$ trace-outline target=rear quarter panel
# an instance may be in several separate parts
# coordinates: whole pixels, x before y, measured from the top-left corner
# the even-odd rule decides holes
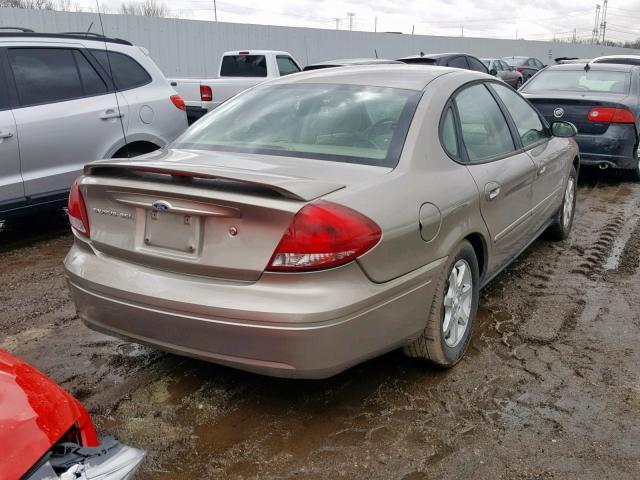
[[[338,191],[330,196],[332,200],[344,203],[375,220],[382,229],[381,243],[358,260],[370,279],[375,282],[385,282],[448,256],[457,245],[470,233],[479,233],[488,239],[487,231],[479,210],[479,194],[473,179],[465,167],[450,159],[442,149],[439,138],[439,126],[441,113],[452,92],[460,85],[478,76],[462,70],[439,77],[428,86],[418,107],[408,134],[400,160],[395,170],[372,183],[355,190]],[[427,203],[433,204],[440,213],[439,225],[434,225],[438,235],[428,242],[422,238],[420,224],[420,207]]]

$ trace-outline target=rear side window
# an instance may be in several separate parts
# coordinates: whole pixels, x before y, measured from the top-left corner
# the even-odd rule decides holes
[[[101,50],[91,50],[91,52],[98,61],[108,75],[113,78],[114,84],[118,90],[126,90],[140,87],[145,85],[151,83],[152,79],[148,72],[135,60],[128,55],[117,52]]]
[[[452,109],[449,107],[446,111],[441,126],[441,142],[444,149],[452,158],[457,159],[459,158],[457,135],[455,127],[455,122]]]
[[[284,76],[286,75],[300,72],[300,69],[290,57],[286,56],[280,56],[279,54],[276,58],[280,76]]]
[[[468,69],[468,64],[464,56],[458,56],[448,61],[447,66],[455,68]]]
[[[477,84],[463,90],[455,96],[455,101],[459,116],[463,141],[470,161],[475,162],[482,161],[507,154],[516,150],[506,119],[501,110],[491,94],[484,85]]]
[[[228,55],[223,57],[221,67],[220,76],[239,77],[267,77],[267,68],[266,57],[263,55]]]
[[[472,70],[487,73],[487,68],[478,60],[472,57],[467,57],[467,60],[469,64],[469,68]]]
[[[6,78],[3,64],[2,63],[2,54],[0,51],[0,110],[8,109],[9,105],[8,90],[6,82]]]
[[[526,148],[548,137],[544,126],[535,110],[521,97],[507,86],[492,83],[491,87],[498,95],[505,105],[516,126],[523,145]]]
[[[79,51],[71,49],[49,48],[10,48],[8,52],[9,63],[13,73],[21,106],[27,106],[61,101],[104,93],[107,91],[107,87],[89,62]]]

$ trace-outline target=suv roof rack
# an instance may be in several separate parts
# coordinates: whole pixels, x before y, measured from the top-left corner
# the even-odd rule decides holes
[[[22,37],[49,38],[77,39],[92,40],[125,45],[132,46],[134,45],[127,40],[116,38],[111,38],[97,33],[89,32],[75,32],[47,33],[35,32],[31,29],[20,27],[0,27],[0,30],[19,30],[16,32],[10,32],[0,31],[0,38],[7,37],[13,37],[17,36]]]
[[[3,26],[4,27],[0,27],[0,30],[16,30],[20,31],[24,33],[34,33],[34,30],[27,28],[21,27]]]

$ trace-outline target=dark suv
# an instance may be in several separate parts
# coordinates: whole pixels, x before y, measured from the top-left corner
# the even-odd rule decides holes
[[[445,66],[470,70],[477,71],[485,73],[489,73],[487,67],[477,58],[471,55],[459,53],[457,53],[424,54],[422,51],[421,54],[398,59],[400,61],[407,64],[434,65],[441,66]]]

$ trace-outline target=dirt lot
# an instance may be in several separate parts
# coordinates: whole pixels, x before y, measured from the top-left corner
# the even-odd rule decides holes
[[[326,381],[289,381],[266,378],[154,351],[92,332],[77,319],[64,282],[61,264],[71,241],[63,216],[7,224],[0,236],[0,346],[32,363],[84,402],[102,434],[112,434],[149,452],[139,479],[244,478],[365,479],[516,479],[640,479],[640,298],[637,293],[640,282],[640,185],[593,176],[581,181],[576,222],[570,241],[554,244],[541,239],[482,293],[479,319],[468,357],[454,369],[445,372],[414,362],[395,351]]]

